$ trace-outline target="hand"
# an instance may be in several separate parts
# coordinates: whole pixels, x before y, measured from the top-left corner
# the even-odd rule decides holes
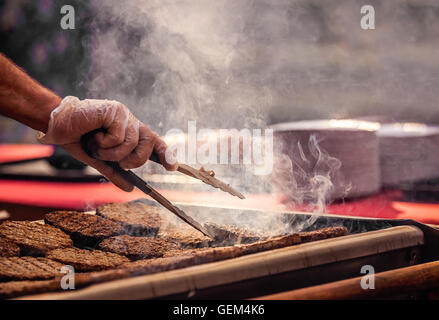
[[[69,96],[64,98],[59,106],[52,111],[46,134],[40,134],[39,141],[43,143],[60,145],[77,159],[93,167],[124,191],[131,191],[134,187],[122,178],[114,169],[107,165],[104,161],[117,161],[123,169],[132,169],[143,165],[149,158],[153,150],[157,153],[162,163],[167,170],[176,170],[177,164],[168,164],[165,156],[167,145],[153,132],[135,117],[126,106],[116,101],[87,99],[82,101],[75,97]],[[89,157],[80,146],[80,136],[99,128],[107,129],[105,133],[101,132],[95,135],[95,140],[97,144],[96,153],[97,159]]]

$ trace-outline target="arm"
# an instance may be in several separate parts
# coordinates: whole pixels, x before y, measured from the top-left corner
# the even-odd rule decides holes
[[[44,132],[47,131],[50,114],[54,108],[60,104],[61,98],[51,91],[41,85],[31,78],[22,70],[0,53],[0,114],[7,116],[27,125],[34,129]]]
[[[167,170],[176,170],[177,166],[176,162],[168,163],[166,157],[166,144],[153,132],[133,115],[126,106],[117,101],[89,99],[83,100],[69,96],[62,99],[55,94],[32,79],[22,70],[0,53],[0,114],[10,117],[44,133],[40,135],[39,142],[60,145],[77,159],[95,168],[116,185],[126,191],[131,191],[134,187],[122,178],[113,168],[107,165],[104,161],[118,161],[121,167],[128,169],[139,167],[147,161],[154,150],[157,154]],[[82,150],[80,143],[81,136],[98,128],[104,128],[106,133],[102,132],[96,135],[97,159],[91,158]]]

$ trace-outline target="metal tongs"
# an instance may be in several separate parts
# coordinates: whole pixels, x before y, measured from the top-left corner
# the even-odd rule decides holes
[[[120,167],[118,162],[105,161],[106,163],[119,173],[124,179],[154,199],[170,211],[187,223],[207,236],[213,238],[215,237],[205,228],[191,217],[175,206],[168,200],[137,175],[130,170],[125,170]],[[183,164],[179,164],[177,170],[182,173],[202,181],[205,183],[237,197],[244,199],[245,197],[240,193],[228,185],[218,179],[214,178],[214,174],[213,171],[206,171],[202,168],[198,170],[187,165]],[[80,141],[83,149],[89,156],[95,158],[96,156],[96,149],[95,134],[99,132],[105,132],[105,129],[96,129],[82,136]],[[155,162],[161,163],[157,154],[153,153],[149,159]]]
[[[228,193],[241,199],[245,199],[244,195],[234,189],[229,185],[214,177],[215,173],[211,170],[207,171],[202,167],[200,169],[196,169],[188,165],[184,164],[178,164],[177,171],[194,178],[200,180],[204,183],[210,185],[215,188],[218,188],[223,191]],[[149,159],[157,163],[161,164],[160,160],[154,151]]]

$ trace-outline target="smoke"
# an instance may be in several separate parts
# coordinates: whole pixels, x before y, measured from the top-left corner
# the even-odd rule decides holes
[[[299,49],[295,44],[313,41],[315,35],[321,43],[329,43],[337,37],[328,29],[316,22],[314,15],[322,15],[318,6],[297,1],[279,0],[275,5],[268,1],[243,0],[237,1],[227,0],[205,1],[142,0],[117,1],[113,0],[95,1],[96,18],[92,25],[91,48],[91,69],[87,85],[90,97],[116,99],[127,105],[137,117],[161,135],[174,128],[186,130],[187,122],[195,119],[199,128],[266,128],[269,120],[268,112],[275,109],[282,99],[295,93],[302,80],[310,80],[298,68],[316,60],[305,52],[308,45]],[[296,155],[292,157],[278,153],[277,176],[282,176],[282,188],[274,190],[286,192],[294,203],[305,206],[313,212],[323,212],[333,189],[331,179],[340,167],[340,163],[320,148],[316,137],[311,137],[308,147],[309,153],[305,153],[301,144],[297,144]],[[232,166],[228,166],[224,173],[229,172],[229,183],[240,190],[253,192],[272,191],[272,177],[256,177]],[[283,229],[284,225],[269,215],[254,222],[253,228],[267,232]],[[242,221],[229,221],[215,221],[240,225]],[[295,103],[291,101],[284,105],[290,108]]]
[[[318,137],[314,134],[308,135],[307,133],[304,137],[291,141],[284,139],[277,139],[277,148],[275,172],[273,174],[274,189],[279,192],[287,196],[289,202],[294,204],[299,209],[309,212],[315,213],[306,224],[311,226],[316,220],[319,213],[324,213],[327,205],[336,197],[342,196],[349,191],[349,186],[344,183],[340,183],[341,179],[340,172],[341,162],[336,158],[329,155],[324,149],[319,146]],[[342,193],[338,190],[341,185],[343,188]],[[303,145],[304,141],[308,141],[307,145]],[[339,186],[334,186],[335,181]]]
[[[187,121],[197,119],[199,125],[207,128],[258,127],[264,126],[264,117],[260,110],[268,110],[270,105],[270,93],[263,87],[254,87],[243,81],[236,82],[236,72],[233,65],[237,58],[237,50],[246,38],[245,32],[246,16],[241,14],[253,6],[253,1],[245,1],[233,2],[224,0],[211,2],[203,1],[144,1],[136,0],[126,1],[122,7],[117,0],[99,1],[96,7],[97,19],[93,27],[92,46],[92,68],[89,84],[89,94],[97,96],[114,97],[129,106],[139,118],[161,134],[172,128],[185,128]]]

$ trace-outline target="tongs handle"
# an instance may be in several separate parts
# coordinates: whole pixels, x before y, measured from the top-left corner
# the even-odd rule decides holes
[[[124,179],[151,197],[167,209],[176,215],[184,221],[207,236],[212,237],[209,232],[199,223],[189,216],[185,214],[182,210],[175,206],[152,187],[150,186],[142,179],[130,170],[125,170],[120,167],[118,162],[104,161],[110,166],[116,170]],[[95,158],[96,156],[96,146],[95,135],[99,132],[105,132],[105,129],[97,129],[86,134],[81,137],[80,142],[83,149],[89,156]],[[157,161],[158,157],[156,157]]]
[[[239,198],[241,199],[245,199],[244,195],[232,188],[230,186],[215,178],[213,171],[211,172],[201,171],[184,164],[179,164],[177,170],[181,173],[199,180],[203,181],[203,182]],[[105,128],[99,128],[85,134],[81,137],[80,142],[83,149],[90,157],[96,158],[96,150],[97,144],[95,140],[95,135],[100,132],[106,132]],[[145,192],[149,194],[152,192],[150,187],[145,188],[144,186],[145,182],[132,172],[129,170],[124,170],[120,167],[118,162],[113,162],[107,161],[105,162],[116,170],[127,180],[132,184],[139,187],[141,181]],[[150,157],[149,160],[162,164],[156,152],[153,152]]]
[[[118,162],[110,161],[105,161],[105,163],[111,167],[123,177],[128,182],[135,186],[142,185],[142,190],[146,193],[151,193],[151,190],[146,183],[130,170],[125,170],[121,168]],[[80,142],[82,148],[87,154],[89,156],[96,159],[96,148],[97,144],[95,140],[95,135],[100,132],[106,132],[104,128],[100,128],[89,132],[85,134],[81,137]]]
[[[162,164],[157,153],[153,150],[149,158],[149,160],[150,160],[159,164]]]
[[[89,132],[83,135],[80,140],[81,145],[83,149],[87,154],[89,156],[93,158],[96,158],[96,147],[97,145],[95,139],[95,135],[100,132],[106,133],[106,130],[104,128],[100,128]],[[161,162],[158,155],[155,151],[153,151],[149,159],[150,160],[159,164],[161,164]],[[115,167],[115,164],[110,161],[107,161],[107,164],[113,166],[111,167]],[[119,166],[117,162],[116,161],[117,166]]]

